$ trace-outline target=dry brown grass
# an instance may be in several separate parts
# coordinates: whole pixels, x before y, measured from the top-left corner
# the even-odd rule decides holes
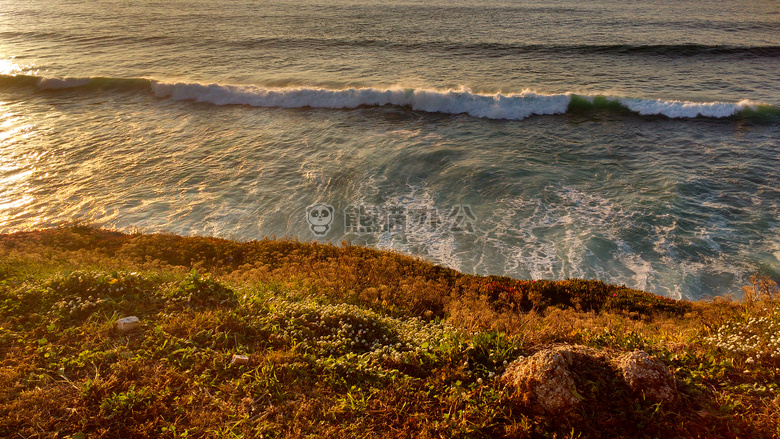
[[[404,255],[356,247],[269,240],[242,243],[214,238],[122,234],[83,226],[0,236],[0,436],[63,437],[85,433],[89,438],[144,437],[420,437],[634,437],[780,437],[778,387],[779,360],[726,352],[704,340],[726,323],[761,316],[770,318],[778,307],[767,281],[753,282],[755,297],[742,303],[726,299],[694,303],[670,300],[627,288],[587,280],[535,281],[467,275]],[[582,344],[599,349],[623,352],[641,348],[662,359],[676,375],[683,396],[676,410],[633,400],[617,391],[614,400],[597,400],[565,420],[541,415],[508,396],[508,391],[492,379],[503,371],[503,362],[560,343]],[[348,346],[337,352],[320,347],[313,339],[336,331],[318,326],[317,308],[293,306],[313,300],[336,309],[345,303],[359,306],[338,308],[351,323],[417,316],[424,322],[447,321],[462,331],[437,336],[441,344],[414,347],[402,355],[366,360],[367,351]],[[136,284],[133,296],[114,296],[99,312],[78,314],[78,318],[44,312],[55,308],[58,280],[72,270],[98,270],[96,291],[124,278],[110,271],[140,271],[146,280]],[[122,310],[136,310],[144,323],[139,331],[122,335],[110,325]],[[187,288],[222,294],[227,299],[211,301],[206,296],[179,303],[165,300],[187,293]],[[233,353],[250,354],[250,365],[235,367],[229,361]],[[596,389],[605,389],[597,369],[583,374]],[[288,310],[269,311],[283,301]],[[595,389],[593,395],[613,394]],[[214,279],[196,273],[213,273]]]

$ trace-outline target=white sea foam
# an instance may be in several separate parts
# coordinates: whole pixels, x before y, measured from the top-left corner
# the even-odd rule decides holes
[[[377,88],[350,88],[337,90],[311,87],[273,88],[211,84],[152,82],[152,89],[156,96],[210,103],[217,105],[246,105],[262,107],[304,108],[355,108],[361,106],[373,106],[396,105],[419,111],[453,114],[466,114],[480,118],[518,120],[534,115],[562,114],[566,112],[571,96],[567,94],[546,95],[527,90],[518,93],[489,95],[474,93],[467,89],[451,90],[435,90],[400,88],[381,89]]]
[[[617,254],[617,259],[628,269],[634,273],[632,287],[644,290],[648,289],[649,282],[655,270],[652,264],[642,258],[642,256],[633,250],[628,243],[622,240],[617,240],[618,249]]]
[[[566,114],[573,93],[545,94],[526,89],[518,93],[479,94],[465,88],[441,90],[403,88],[359,88],[331,89],[309,87],[263,88],[265,87],[190,83],[173,83],[152,81],[152,89],[156,96],[210,103],[217,105],[246,105],[262,107],[301,108],[305,107],[342,109],[369,106],[397,105],[420,111],[450,114],[466,114],[476,117],[492,119],[521,120],[533,115]],[[705,117],[720,118],[733,116],[748,107],[755,109],[758,104],[747,99],[736,103],[718,102],[699,102],[621,97],[606,97],[640,115],[661,115],[673,118],[686,118]],[[581,97],[593,104],[595,96],[585,95]]]
[[[671,100],[638,99],[621,97],[611,97],[610,100],[618,102],[630,110],[641,115],[663,115],[672,118],[693,118],[701,116],[716,118],[720,118],[733,116],[743,110],[750,105],[749,101],[742,101],[738,103],[714,102],[694,102]]]
[[[363,106],[377,106],[394,105],[425,112],[451,114],[467,114],[474,117],[492,119],[521,120],[534,115],[566,114],[573,95],[593,104],[597,95],[578,95],[571,92],[552,94],[545,94],[526,89],[517,93],[480,94],[465,88],[441,90],[402,87],[380,88],[375,87],[334,89],[301,86],[293,87],[265,87],[257,85],[231,85],[160,81],[141,78],[57,78],[39,77],[37,83],[40,90],[56,90],[80,87],[91,84],[122,84],[126,86],[150,85],[153,93],[158,97],[211,103],[217,105],[246,105],[259,107],[348,109]],[[661,115],[671,118],[688,118],[703,117],[720,118],[733,116],[748,108],[756,111],[761,104],[750,100],[743,100],[737,103],[719,102],[700,102],[608,96],[607,100],[618,103],[638,115]]]

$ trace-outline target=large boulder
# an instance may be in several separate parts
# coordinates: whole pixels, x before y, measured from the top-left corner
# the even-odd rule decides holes
[[[513,387],[522,394],[526,395],[528,402],[536,405],[544,411],[550,413],[564,413],[574,410],[580,403],[584,399],[576,389],[573,369],[577,363],[599,359],[603,359],[603,355],[593,349],[582,346],[565,345],[554,348],[540,351],[528,358],[521,358],[509,364],[502,377],[503,381]]]
[[[653,402],[672,403],[678,395],[675,379],[665,364],[656,358],[649,355],[645,351],[637,350],[618,357],[614,362],[622,373],[623,379],[636,396],[646,398]]]
[[[564,345],[553,348],[542,350],[527,358],[521,357],[508,365],[501,380],[516,391],[527,405],[536,406],[548,414],[563,414],[576,410],[585,398],[577,388],[577,383],[586,381],[587,377],[583,375],[587,371],[603,374],[604,381],[616,383],[622,387],[624,381],[627,395],[629,389],[634,396],[646,398],[651,401],[669,403],[676,399],[677,391],[674,378],[664,363],[642,351],[627,353],[616,358],[611,358],[601,351],[579,345]]]

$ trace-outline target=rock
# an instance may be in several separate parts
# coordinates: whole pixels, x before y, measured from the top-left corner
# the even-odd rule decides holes
[[[233,355],[231,360],[231,364],[240,365],[245,365],[249,363],[249,358],[248,356],[240,355]]]
[[[140,322],[138,318],[134,316],[127,317],[121,318],[117,320],[116,325],[117,329],[123,332],[127,332],[137,328],[140,326]]]
[[[600,374],[605,382],[618,383],[625,382],[627,397],[629,389],[634,396],[646,398],[653,402],[671,402],[678,396],[674,378],[664,363],[642,351],[631,352],[611,359],[604,352],[583,346],[571,345],[563,345],[553,348],[540,351],[528,358],[521,357],[508,365],[500,380],[516,390],[527,405],[536,405],[548,414],[564,414],[576,410],[585,399],[577,389],[577,384],[592,379],[594,373]]]
[[[651,401],[669,403],[675,400],[678,394],[675,379],[664,363],[643,351],[639,350],[622,355],[616,359],[615,363],[622,373],[623,378],[634,394],[639,397],[643,396]]]
[[[547,413],[566,413],[576,408],[584,398],[580,394],[576,388],[572,368],[577,363],[584,360],[603,359],[603,355],[593,349],[582,346],[565,345],[551,349],[540,351],[528,358],[521,358],[509,364],[501,380],[514,387],[521,392],[531,394],[535,403]]]

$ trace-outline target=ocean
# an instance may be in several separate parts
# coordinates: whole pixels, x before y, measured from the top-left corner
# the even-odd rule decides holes
[[[251,240],[271,236],[392,249],[470,273],[538,279],[588,278],[690,300],[740,293],[749,276],[758,271],[780,280],[780,4],[775,0],[482,1],[222,0],[0,0],[0,232],[5,233],[83,222],[109,228]]]

